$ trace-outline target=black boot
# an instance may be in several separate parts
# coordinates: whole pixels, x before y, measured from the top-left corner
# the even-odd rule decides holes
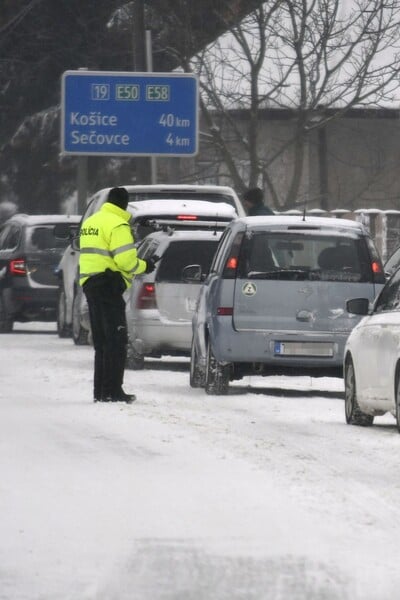
[[[108,395],[104,397],[103,397],[102,401],[109,402],[124,402],[128,404],[132,403],[136,400],[136,396],[133,394],[127,394],[122,390],[116,395]]]

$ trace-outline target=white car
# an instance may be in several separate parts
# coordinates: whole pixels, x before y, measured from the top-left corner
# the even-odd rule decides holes
[[[345,406],[346,423],[355,425],[368,426],[373,424],[374,417],[390,412],[395,418],[400,433],[400,270],[398,270],[386,284],[371,307],[366,298],[355,298],[347,301],[347,310],[351,313],[365,316],[352,331],[347,341],[344,356]]]
[[[203,228],[212,227],[215,222],[224,221],[228,222],[237,216],[242,216],[245,212],[239,198],[232,188],[226,186],[206,185],[162,184],[158,185],[125,185],[130,197],[128,209],[133,215],[132,224],[136,242],[155,229],[154,223],[161,220],[166,224],[182,228]],[[67,337],[72,334],[75,344],[87,344],[90,329],[87,310],[85,310],[85,299],[78,282],[79,249],[77,244],[72,244],[66,249],[58,268],[58,272],[60,280],[57,316],[57,329],[60,337]],[[110,188],[105,188],[95,193],[89,200],[82,221],[98,210],[106,200]]]

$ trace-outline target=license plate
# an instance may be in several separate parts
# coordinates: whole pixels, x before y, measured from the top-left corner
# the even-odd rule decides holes
[[[317,342],[286,342],[276,341],[274,344],[274,355],[297,356],[324,357],[333,357],[333,343]]]

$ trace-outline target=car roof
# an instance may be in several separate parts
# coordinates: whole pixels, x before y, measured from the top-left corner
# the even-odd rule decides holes
[[[299,229],[309,229],[318,227],[322,229],[353,233],[365,234],[366,230],[362,223],[348,219],[321,217],[317,217],[285,215],[274,215],[272,216],[255,216],[238,218],[235,222],[241,223],[248,227],[255,228],[259,226],[270,229],[278,228],[283,229],[290,227],[295,227]]]
[[[181,192],[187,190],[193,192],[193,191],[206,192],[219,192],[227,194],[232,194],[236,196],[236,194],[232,188],[228,186],[215,185],[211,184],[161,184],[137,185],[133,185],[130,184],[126,185],[121,185],[118,187],[123,187],[127,189],[128,192],[140,191],[144,192],[149,191],[171,191],[176,190]],[[99,190],[99,192],[107,192],[112,188],[110,187]]]
[[[234,206],[236,214],[241,216],[245,216],[245,211],[242,202],[232,187],[212,184],[144,184],[142,185],[128,185],[122,186],[127,190],[131,197],[131,202],[142,202],[148,199],[157,199],[165,201],[181,199],[185,199],[185,193],[191,200],[196,200],[198,195],[199,201],[208,201],[218,203],[221,195],[221,201]],[[106,201],[108,193],[111,187],[107,187],[99,190],[93,194],[89,200],[96,199],[96,204]]]
[[[205,216],[235,218],[237,213],[232,205],[224,202],[217,202],[219,203],[204,201],[187,199],[181,199],[177,200],[171,199],[157,199],[155,200],[145,200],[138,202],[133,201],[128,203],[128,209],[132,214],[134,218],[149,215],[177,215],[175,214]]]
[[[37,225],[54,224],[62,222],[80,223],[81,217],[78,215],[52,214],[42,215],[30,215],[26,214],[18,213],[9,218],[6,222],[16,222],[24,224],[33,225]]]

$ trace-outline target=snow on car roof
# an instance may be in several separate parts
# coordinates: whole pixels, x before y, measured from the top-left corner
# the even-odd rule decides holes
[[[61,214],[49,214],[33,215],[29,215],[22,213],[16,213],[15,215],[11,216],[8,220],[24,222],[28,225],[43,225],[50,224],[65,223],[69,221],[73,223],[80,223],[81,215]]]
[[[290,226],[304,226],[305,228],[313,226],[338,230],[342,229],[347,229],[355,231],[366,231],[362,223],[348,219],[321,217],[298,216],[288,215],[274,215],[272,216],[254,216],[244,217],[239,220],[250,226],[277,226],[281,227]]]
[[[145,216],[158,215],[177,215],[175,214],[189,215],[193,214],[198,216],[202,216],[236,218],[236,213],[235,208],[230,204],[223,202],[213,202],[194,200],[186,200],[182,199],[178,200],[165,198],[167,199],[147,200],[143,200],[139,202],[129,202],[128,207],[129,212],[136,218]]]
[[[134,191],[165,191],[163,190],[171,191],[175,190],[182,191],[186,190],[202,192],[207,191],[211,191],[227,193],[233,193],[232,187],[226,186],[207,184],[161,184],[150,184],[148,185],[128,185],[124,186],[129,192]]]

